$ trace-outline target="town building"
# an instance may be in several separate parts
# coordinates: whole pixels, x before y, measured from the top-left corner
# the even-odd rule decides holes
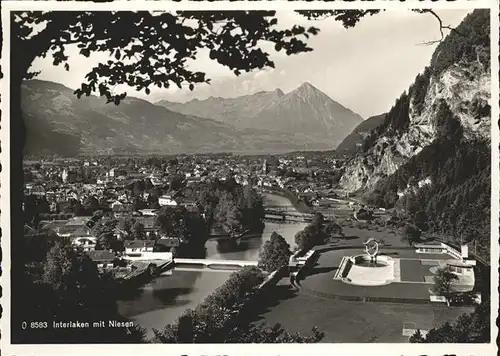
[[[160,206],[177,206],[178,204],[176,200],[170,195],[161,195],[163,196],[159,197],[158,202]]]
[[[133,257],[136,256],[136,257],[140,256],[145,252],[153,252],[155,243],[155,241],[147,240],[132,240],[128,241],[125,241],[124,246],[125,250],[124,255]]]

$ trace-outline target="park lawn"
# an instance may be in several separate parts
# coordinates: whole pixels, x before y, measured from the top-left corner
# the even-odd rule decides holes
[[[418,328],[429,329],[434,326],[438,326],[447,321],[452,321],[465,312],[471,312],[473,308],[448,308],[444,305],[380,303],[369,303],[341,301],[313,296],[300,292],[294,297],[282,300],[276,305],[260,314],[258,322],[264,322],[269,325],[280,323],[288,330],[308,334],[313,326],[318,326],[321,331],[325,333],[325,337],[321,342],[357,343],[362,342],[384,342],[399,343],[408,341],[407,337],[402,336],[403,322],[415,322]]]

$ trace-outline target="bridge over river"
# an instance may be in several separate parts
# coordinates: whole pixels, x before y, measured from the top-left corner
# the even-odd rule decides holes
[[[229,260],[207,259],[201,259],[179,258],[174,258],[175,266],[184,265],[189,265],[209,267],[238,267],[253,266],[257,266],[258,261],[238,260]]]
[[[279,221],[266,220],[264,232],[259,236],[246,235],[236,242],[223,239],[209,239],[206,244],[206,259],[181,259],[175,258],[174,270],[163,273],[149,284],[142,287],[139,293],[132,298],[121,300],[118,304],[120,314],[148,330],[148,336],[153,337],[152,329],[162,329],[166,324],[173,323],[188,309],[193,309],[227,280],[230,273],[240,269],[244,266],[254,266],[258,263],[260,251],[274,231],[284,237],[290,246],[295,246],[294,235],[305,227],[307,223],[284,224]],[[281,196],[265,195],[264,207],[273,210],[285,210],[290,214],[299,214],[287,199]]]
[[[307,223],[311,222],[314,215],[305,213],[298,212],[293,206],[289,205],[276,205],[266,204],[265,209],[265,220],[276,221],[290,222],[303,223]]]

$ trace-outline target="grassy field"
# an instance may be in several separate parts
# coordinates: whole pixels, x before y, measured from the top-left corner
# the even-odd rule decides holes
[[[299,292],[285,294],[283,298],[274,305],[270,306],[257,316],[255,322],[264,322],[270,325],[280,322],[284,327],[293,332],[309,333],[312,327],[316,325],[326,334],[322,342],[354,343],[369,342],[378,342],[399,343],[408,341],[407,337],[402,336],[403,322],[415,322],[418,328],[425,330],[440,325],[446,321],[452,321],[465,312],[473,311],[471,308],[448,308],[443,305],[429,305],[368,303],[340,301],[312,296],[299,291]]]
[[[313,326],[318,326],[325,334],[324,342],[354,343],[367,342],[379,342],[396,343],[407,342],[408,338],[402,335],[403,323],[415,323],[417,328],[427,330],[440,325],[447,321],[452,321],[465,312],[472,312],[473,307],[456,307],[450,308],[442,304],[418,304],[396,303],[356,302],[330,299],[311,294],[304,290],[290,290],[287,285],[289,280],[284,279],[273,294],[273,298],[267,304],[263,303],[261,312],[255,316],[255,322],[264,322],[268,324],[280,323],[292,332],[308,333]],[[386,244],[395,247],[408,247],[406,243],[401,242],[399,234],[390,233],[388,228],[360,229],[353,226],[343,228],[346,238],[333,245],[349,245],[360,246],[360,254],[363,249],[362,242],[371,237],[385,240]],[[339,251],[332,251],[321,255],[317,265],[311,275],[301,282],[305,286],[317,279],[321,285],[330,283],[334,273],[332,266],[337,266],[343,252]],[[404,277],[409,280],[416,280],[420,278],[423,272],[419,270],[414,273],[408,270]],[[415,257],[413,251],[398,250],[399,258]],[[392,287],[405,288],[401,283]],[[430,267],[424,266],[425,272]],[[377,294],[374,289],[371,294]],[[348,254],[354,253],[352,249]],[[330,287],[334,287],[333,282]]]

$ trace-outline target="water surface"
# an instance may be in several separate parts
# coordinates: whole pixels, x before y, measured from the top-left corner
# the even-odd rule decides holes
[[[181,269],[173,271],[172,275],[162,276],[156,279],[151,283],[139,289],[136,294],[126,301],[119,302],[119,310],[122,315],[133,320],[139,325],[151,331],[152,328],[161,329],[167,324],[175,322],[180,315],[187,309],[193,309],[207,296],[224,283],[234,270],[219,269],[213,270],[207,269],[191,268],[185,266]],[[262,247],[274,231],[283,236],[292,248],[295,246],[294,239],[295,234],[306,226],[306,223],[292,224],[266,223],[264,231],[261,235],[244,239],[238,243],[221,240],[209,240],[206,245],[207,254],[205,258],[231,260],[244,260],[257,261]],[[290,205],[289,211],[293,211],[289,201],[284,197],[272,195],[264,195],[266,205]]]

